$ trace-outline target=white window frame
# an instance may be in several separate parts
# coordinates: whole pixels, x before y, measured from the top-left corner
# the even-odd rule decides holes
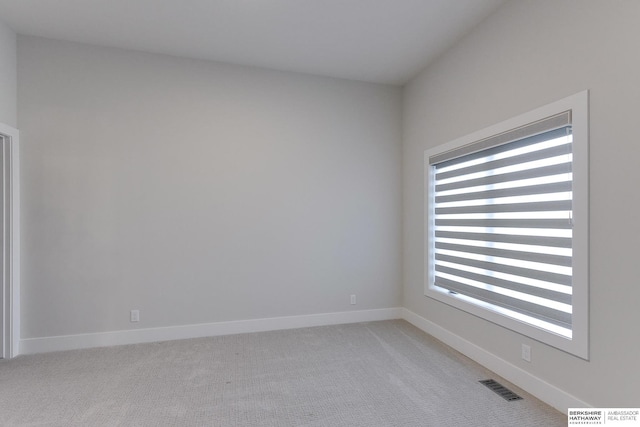
[[[584,359],[589,360],[589,296],[589,178],[588,91],[581,92],[439,146],[425,151],[424,155],[425,209],[425,295],[439,301]],[[432,184],[432,174],[433,168],[429,163],[430,157],[515,129],[571,109],[573,142],[573,242],[572,267],[573,271],[572,318],[572,337],[568,338],[469,302],[463,297],[434,286],[434,267],[431,261],[435,249],[434,242],[434,222],[431,213],[434,207]]]

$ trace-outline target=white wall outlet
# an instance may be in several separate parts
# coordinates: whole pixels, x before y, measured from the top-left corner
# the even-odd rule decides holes
[[[356,295],[351,295],[350,298],[350,303],[351,305],[355,305],[356,303]]]
[[[131,310],[130,315],[130,322],[139,322],[140,320],[140,311],[138,310]]]
[[[531,348],[529,345],[523,344],[522,345],[522,359],[528,362],[531,362]]]

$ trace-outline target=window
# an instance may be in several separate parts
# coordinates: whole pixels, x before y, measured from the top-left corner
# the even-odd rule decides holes
[[[426,210],[426,279],[425,292],[428,296],[583,358],[588,357],[588,96],[586,91],[425,152]]]

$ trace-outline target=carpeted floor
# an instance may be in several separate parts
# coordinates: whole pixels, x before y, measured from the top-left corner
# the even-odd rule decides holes
[[[566,426],[567,421],[564,415],[530,396],[404,321],[397,320],[258,333],[22,356],[11,360],[0,360],[0,426],[350,426],[354,427],[399,426],[538,426],[543,427]],[[525,399],[507,402],[477,381],[493,377]]]

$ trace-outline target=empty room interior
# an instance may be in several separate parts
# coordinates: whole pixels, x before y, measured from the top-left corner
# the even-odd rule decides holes
[[[638,262],[640,153],[637,125],[640,108],[640,1],[634,0],[240,0],[0,1],[0,135],[3,171],[2,357],[0,373],[0,425],[340,425],[363,426],[566,425],[571,408],[640,408],[640,308],[640,282],[633,266]],[[509,401],[478,382],[492,378],[522,399]],[[533,171],[517,170],[519,158],[538,161]],[[481,179],[495,179],[478,191]]]

